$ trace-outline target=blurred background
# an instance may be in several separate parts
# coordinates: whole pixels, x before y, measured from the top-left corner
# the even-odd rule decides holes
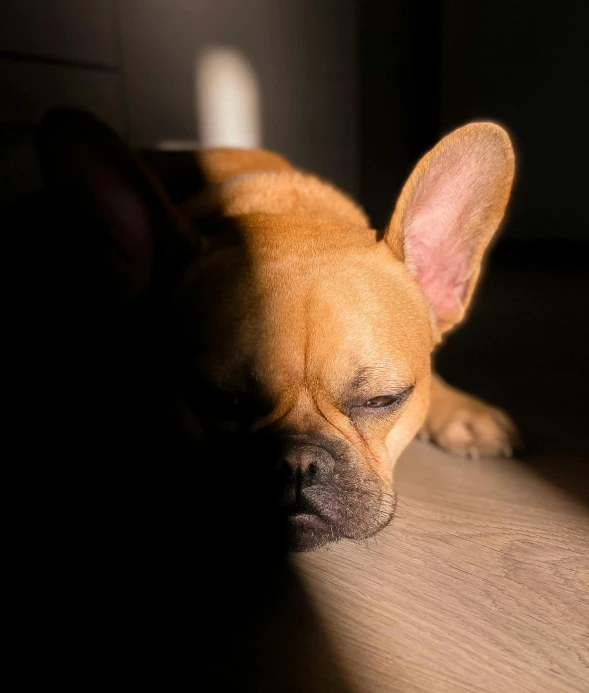
[[[68,104],[86,107],[107,121],[135,147],[176,151],[211,145],[261,146],[276,150],[301,167],[323,175],[360,200],[378,229],[386,223],[401,187],[417,159],[444,134],[466,121],[488,119],[504,124],[513,137],[517,153],[517,178],[507,218],[469,322],[449,340],[438,361],[443,376],[508,409],[522,426],[536,468],[558,478],[576,494],[586,494],[588,352],[589,144],[589,65],[586,32],[589,21],[589,3],[575,1],[501,0],[474,2],[463,0],[36,0],[3,0],[0,13],[0,204],[20,199],[41,186],[35,163],[34,127],[50,106]]]
[[[178,0],[3,0],[0,12],[0,64],[2,159],[1,194],[4,200],[33,184],[23,156],[29,129],[51,105],[69,103],[91,108],[137,146],[189,148],[194,143],[260,145],[279,151],[299,165],[319,173],[360,198],[378,227],[385,223],[400,187],[417,158],[448,130],[472,119],[492,119],[507,126],[518,148],[518,179],[504,240],[572,240],[589,243],[589,208],[585,202],[589,183],[589,99],[586,28],[589,24],[589,5],[572,0],[561,3],[526,0],[474,3],[463,0]]]

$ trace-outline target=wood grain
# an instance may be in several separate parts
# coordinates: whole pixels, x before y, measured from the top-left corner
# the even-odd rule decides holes
[[[339,668],[337,684],[331,673],[309,678],[307,690],[379,692],[487,692],[503,690],[513,693],[588,692],[589,686],[589,509],[538,477],[522,462],[507,460],[473,462],[450,457],[427,445],[414,443],[399,464],[397,478],[399,501],[395,522],[375,539],[363,544],[344,542],[323,551],[297,556],[294,563]],[[313,661],[312,649],[305,653],[304,670],[325,669],[321,661]]]

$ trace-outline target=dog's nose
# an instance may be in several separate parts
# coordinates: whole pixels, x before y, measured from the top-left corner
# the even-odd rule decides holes
[[[295,445],[283,450],[276,463],[276,469],[283,477],[288,487],[299,492],[305,488],[329,481],[333,474],[335,466],[335,460],[327,450],[319,446],[308,444]]]

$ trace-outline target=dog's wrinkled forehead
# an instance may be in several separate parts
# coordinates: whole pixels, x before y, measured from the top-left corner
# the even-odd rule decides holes
[[[203,360],[203,369],[209,372],[224,368],[228,376],[237,368],[246,367],[261,381],[271,381],[274,387],[287,386],[304,377],[333,384],[352,379],[357,372],[369,373],[388,370],[388,378],[409,382],[428,356],[430,341],[428,315],[421,295],[400,261],[396,262],[385,245],[315,247],[303,238],[300,242],[273,248],[237,235],[231,242],[220,243],[191,269],[179,289],[181,300],[175,302],[183,312],[182,325],[191,325],[195,357]]]

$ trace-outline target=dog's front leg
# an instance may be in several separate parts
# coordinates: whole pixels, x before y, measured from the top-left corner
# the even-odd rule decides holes
[[[477,398],[450,386],[434,373],[432,376],[430,404],[426,420],[419,437],[434,443],[451,453],[470,458],[511,456],[513,449],[520,443],[516,427],[507,415],[499,409],[488,404]]]

